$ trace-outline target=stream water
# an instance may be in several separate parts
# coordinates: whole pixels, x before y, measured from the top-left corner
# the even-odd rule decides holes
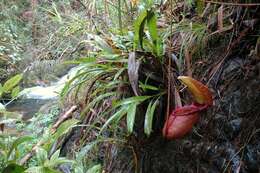
[[[35,113],[37,113],[40,108],[47,103],[58,99],[59,95],[66,83],[68,81],[73,78],[82,67],[78,66],[70,69],[67,74],[61,77],[58,81],[54,82],[49,86],[36,86],[29,88],[24,89],[21,93],[21,97],[5,106],[8,111],[21,113],[23,117],[23,119],[28,119],[32,117]]]
[[[67,74],[62,77],[56,82],[55,82],[50,86],[37,86],[29,88],[24,89],[22,92],[23,98],[26,99],[32,99],[43,100],[56,99],[59,95],[66,82],[73,78],[81,67],[80,66],[76,66],[78,67],[71,68]]]

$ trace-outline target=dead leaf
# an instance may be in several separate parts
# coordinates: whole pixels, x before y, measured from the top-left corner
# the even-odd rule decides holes
[[[186,76],[179,76],[178,78],[181,82],[187,86],[189,91],[190,91],[193,96],[196,103],[208,105],[210,106],[213,105],[213,101],[212,94],[206,85],[202,84],[201,82],[194,79],[190,77]]]
[[[218,30],[222,30],[223,28],[223,5],[221,5],[218,9]]]
[[[138,60],[136,60],[136,54],[135,52],[131,52],[129,53],[128,62],[128,74],[130,83],[135,95],[138,96],[139,96],[138,79],[139,75],[138,74],[140,63],[140,61]]]

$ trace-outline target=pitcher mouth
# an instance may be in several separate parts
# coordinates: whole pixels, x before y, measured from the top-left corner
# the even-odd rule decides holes
[[[163,129],[163,136],[167,139],[174,139],[183,137],[185,135],[192,130],[193,125],[198,122],[199,118],[199,112],[200,112],[206,109],[212,105],[213,103],[212,95],[210,91],[207,86],[196,80],[190,77],[185,76],[181,76],[177,78],[186,86],[193,96],[194,101],[191,105],[187,105],[180,107],[175,108],[168,117],[168,118],[165,122]]]

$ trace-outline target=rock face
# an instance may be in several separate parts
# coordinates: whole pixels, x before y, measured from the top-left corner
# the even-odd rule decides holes
[[[139,142],[133,144],[138,161],[137,163],[132,163],[132,157],[129,156],[130,151],[115,156],[114,163],[110,172],[119,173],[130,173],[137,169],[140,173],[176,173],[183,172],[194,173],[192,172],[207,173],[232,172],[233,173],[258,173],[260,170],[260,90],[260,62],[250,57],[235,57],[229,59],[224,63],[222,68],[212,80],[209,87],[214,89],[215,93],[215,106],[201,117],[200,121],[191,133],[180,140],[166,141],[161,137],[160,129],[149,139],[144,142]],[[129,165],[123,169],[122,166],[126,163],[131,163],[133,169],[129,169]]]
[[[49,102],[51,102],[51,100],[45,99],[47,100],[37,99],[24,99],[20,100],[13,102],[7,106],[7,110],[11,112],[20,112],[18,113],[22,114],[24,120],[27,120],[33,117],[39,110],[42,106]]]

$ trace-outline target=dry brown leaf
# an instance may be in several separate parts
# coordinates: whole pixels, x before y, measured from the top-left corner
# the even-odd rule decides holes
[[[130,83],[135,95],[137,96],[139,95],[138,80],[139,75],[138,74],[140,63],[140,61],[137,61],[136,58],[136,54],[135,52],[131,52],[129,53],[128,62],[128,74]]]
[[[223,28],[223,5],[221,5],[218,9],[218,30],[222,30]]]

